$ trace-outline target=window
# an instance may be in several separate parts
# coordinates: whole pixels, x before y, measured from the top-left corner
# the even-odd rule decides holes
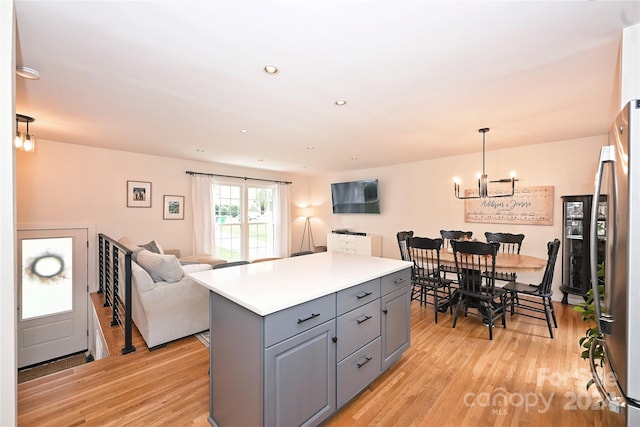
[[[250,260],[258,258],[275,256],[275,240],[274,205],[275,185],[251,185],[247,184],[213,183],[215,224],[215,243],[217,256],[224,258],[229,261]]]

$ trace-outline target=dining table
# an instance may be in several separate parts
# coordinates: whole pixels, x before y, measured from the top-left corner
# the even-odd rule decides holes
[[[543,270],[547,263],[547,259],[528,255],[511,253],[503,253],[499,252],[496,257],[495,272],[510,272],[514,273],[529,272],[537,272]],[[444,266],[449,266],[455,268],[455,262],[453,250],[450,248],[440,250],[440,264]]]

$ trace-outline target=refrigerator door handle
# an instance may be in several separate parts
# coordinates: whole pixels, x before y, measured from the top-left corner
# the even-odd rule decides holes
[[[615,152],[615,146],[611,145],[602,147],[596,177],[594,194],[592,203],[590,233],[590,256],[591,284],[593,292],[593,300],[595,307],[596,317],[600,331],[606,334],[610,333],[612,319],[608,312],[602,313],[600,301],[601,301],[598,288],[599,282],[597,275],[598,266],[597,237],[598,210],[600,198],[604,167],[606,163],[611,163],[615,162],[616,153]],[[615,182],[615,168],[612,169],[614,184]],[[613,203],[617,203],[614,195]]]
[[[617,390],[618,396],[613,396],[607,392],[599,375],[596,369],[596,364],[594,356],[595,348],[599,345],[602,347],[605,358],[607,361],[605,343],[603,339],[597,338],[593,340],[589,349],[589,362],[593,380],[607,408],[612,412],[620,414],[626,414],[626,401],[623,396],[624,395],[617,381],[613,380]]]

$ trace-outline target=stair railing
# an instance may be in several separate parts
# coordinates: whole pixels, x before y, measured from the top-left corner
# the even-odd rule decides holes
[[[99,288],[98,293],[104,293],[105,297],[104,307],[111,307],[112,316],[111,325],[123,327],[124,343],[121,353],[126,354],[134,352],[135,348],[132,344],[132,310],[131,289],[132,271],[131,266],[132,252],[115,240],[99,232],[98,254],[99,258]],[[119,271],[124,268],[123,274]],[[124,320],[124,328],[122,324]]]

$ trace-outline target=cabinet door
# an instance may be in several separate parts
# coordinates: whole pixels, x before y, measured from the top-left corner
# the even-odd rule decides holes
[[[559,289],[564,292],[563,302],[567,302],[566,293],[585,295],[591,287],[590,280],[590,243],[591,235],[590,224],[592,209],[592,196],[587,194],[582,196],[563,196],[563,208],[564,222],[563,226],[562,259],[563,268],[562,273],[562,285]],[[606,196],[601,196],[598,209],[597,235],[598,249],[598,264],[604,261],[604,251],[606,243],[606,227],[607,211]]]
[[[381,333],[382,337],[383,367],[383,371],[398,360],[402,354],[410,345],[410,287],[406,286],[382,297],[381,301],[382,317],[382,329]]]
[[[336,411],[336,352],[333,340],[335,336],[335,321],[330,321],[270,347],[265,350],[265,426],[284,426],[317,425]]]

